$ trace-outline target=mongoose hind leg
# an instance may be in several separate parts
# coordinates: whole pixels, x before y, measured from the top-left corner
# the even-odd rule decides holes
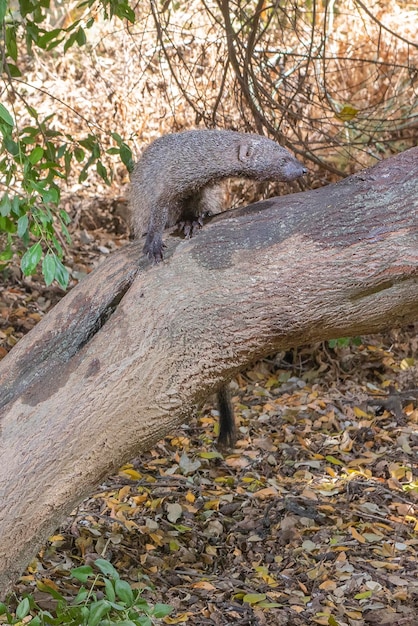
[[[186,220],[178,222],[177,226],[179,231],[184,233],[185,238],[190,238],[194,236],[198,230],[202,229],[203,223],[203,217],[199,216],[196,220]]]

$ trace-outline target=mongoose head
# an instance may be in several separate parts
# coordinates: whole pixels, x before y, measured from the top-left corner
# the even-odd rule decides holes
[[[259,181],[279,181],[288,182],[294,180],[307,173],[307,169],[286,149],[268,138],[255,135],[248,135],[248,137],[241,140],[238,149],[238,159],[242,167],[242,174]]]

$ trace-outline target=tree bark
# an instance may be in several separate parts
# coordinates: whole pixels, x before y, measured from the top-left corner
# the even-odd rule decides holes
[[[256,359],[288,347],[317,340],[375,332],[418,319],[418,148],[414,148],[328,187],[264,201],[215,217],[195,238],[185,241],[167,235],[166,261],[154,267],[139,254],[140,244],[129,246],[108,258],[101,266],[76,287],[0,362],[0,494],[3,502],[0,511],[0,592],[5,592],[43,542],[84,496],[105,476],[190,418],[196,406],[232,375]]]

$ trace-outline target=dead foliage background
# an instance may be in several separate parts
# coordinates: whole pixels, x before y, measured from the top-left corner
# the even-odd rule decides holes
[[[152,598],[173,604],[177,612],[164,623],[215,624],[336,624],[343,626],[418,624],[417,503],[416,461],[418,446],[416,327],[382,337],[363,338],[342,347],[312,346],[276,356],[239,377],[233,384],[240,437],[236,450],[222,457],[215,445],[217,417],[208,405],[191,424],[121,470],[76,510],[71,520],[49,541],[15,588],[18,595],[30,589],[40,603],[49,601],[40,590],[40,583],[52,585],[70,597],[76,592],[68,570],[104,553],[127,579],[141,586],[144,576],[156,586]],[[418,135],[416,6],[401,0],[367,5],[357,1],[297,3],[192,0],[184,3],[138,2],[136,26],[96,18],[86,48],[27,57],[25,78],[4,91],[19,112],[18,91],[43,115],[55,112],[52,125],[80,137],[93,130],[107,147],[110,132],[117,131],[137,150],[161,133],[204,125],[266,132],[302,156],[311,173],[307,186],[320,185],[416,144]],[[128,232],[123,195],[128,173],[109,156],[115,184],[111,190],[92,174],[82,186],[76,182],[76,170],[67,190],[66,205],[73,217],[73,243],[65,258],[75,284],[113,249],[127,242]],[[4,278],[0,302],[1,357],[50,309],[63,293],[35,279],[22,279],[17,268]],[[282,186],[235,182],[229,186],[229,205],[251,201],[283,190]],[[51,14],[51,27],[84,15],[76,5],[57,3]]]

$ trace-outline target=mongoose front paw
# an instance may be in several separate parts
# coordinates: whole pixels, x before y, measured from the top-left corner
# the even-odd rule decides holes
[[[192,221],[186,220],[188,221],[182,221],[177,224],[178,230],[184,233],[185,238],[190,238],[195,235],[198,230],[202,228],[203,224],[203,218],[198,216],[198,219]]]
[[[162,240],[162,237],[157,234],[149,238],[147,236],[143,251],[148,257],[156,263],[158,263],[163,260],[163,249],[166,247]]]

